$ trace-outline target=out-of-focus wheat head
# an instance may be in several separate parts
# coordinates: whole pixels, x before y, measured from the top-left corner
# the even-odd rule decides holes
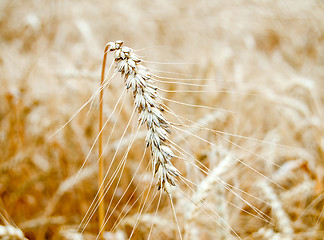
[[[19,229],[12,226],[11,225],[3,226],[0,225],[0,239],[7,240],[25,240],[25,238],[23,232]]]

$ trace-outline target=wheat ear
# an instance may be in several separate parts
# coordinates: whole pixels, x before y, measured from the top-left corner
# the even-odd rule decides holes
[[[162,102],[157,92],[157,88],[153,85],[153,81],[152,76],[149,70],[141,64],[141,60],[134,52],[131,48],[123,46],[123,41],[117,41],[107,43],[107,50],[115,52],[114,62],[115,61],[116,72],[120,72],[124,80],[127,89],[131,89],[134,99],[134,104],[140,116],[139,119],[140,124],[146,124],[147,128],[146,145],[150,148],[152,156],[152,163],[155,175],[158,179],[157,188],[162,189],[170,195],[171,186],[175,186],[175,178],[180,175],[179,171],[173,166],[170,160],[175,156],[171,150],[170,143],[168,139],[171,132],[169,129],[170,125],[163,115]]]
[[[270,205],[275,216],[276,216],[277,220],[278,227],[281,232],[284,236],[281,237],[281,239],[286,240],[292,240],[291,236],[293,235],[294,231],[294,230],[291,225],[291,221],[288,215],[285,211],[283,207],[282,203],[272,187],[265,181],[261,181],[258,185],[258,187],[262,190]]]

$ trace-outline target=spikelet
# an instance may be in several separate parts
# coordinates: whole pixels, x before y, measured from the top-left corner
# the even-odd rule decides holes
[[[59,231],[60,239],[65,240],[82,240],[85,238],[81,235],[83,234],[78,233],[76,230],[72,229],[62,229]]]
[[[25,240],[26,238],[24,236],[23,232],[19,229],[12,226],[11,225],[3,226],[0,225],[0,239],[5,240]]]
[[[283,239],[280,233],[279,233],[274,232],[274,230],[270,228],[263,227],[258,230],[258,231],[254,233],[255,237],[262,237],[263,240],[278,240]]]
[[[163,115],[162,103],[153,83],[151,75],[147,68],[140,64],[141,61],[139,57],[135,55],[134,51],[130,48],[123,46],[123,41],[108,42],[108,51],[115,51],[115,61],[116,71],[121,73],[127,89],[130,89],[134,98],[134,104],[139,114],[139,120],[140,124],[146,124],[147,127],[146,144],[150,148],[152,156],[152,162],[153,168],[158,179],[158,189],[162,189],[168,193],[170,193],[171,186],[175,186],[175,178],[179,176],[179,172],[172,164],[170,160],[175,156],[170,147],[168,139],[170,132],[169,127],[170,125]]]

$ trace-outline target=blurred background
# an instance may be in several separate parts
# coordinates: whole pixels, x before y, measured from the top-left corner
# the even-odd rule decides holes
[[[237,193],[271,218],[266,221],[248,214],[254,211],[247,203],[234,197],[233,190],[226,189],[213,182],[207,193],[208,209],[214,209],[229,225],[225,227],[206,220],[204,211],[196,210],[194,217],[185,216],[188,211],[184,206],[190,205],[182,195],[175,194],[174,201],[181,231],[187,239],[235,239],[234,231],[243,239],[324,239],[324,198],[323,189],[324,177],[324,2],[319,0],[299,1],[261,1],[189,0],[185,1],[159,0],[118,1],[0,0],[0,202],[3,226],[8,222],[22,230],[28,239],[80,239],[81,235],[75,233],[96,194],[97,188],[97,151],[95,147],[77,181],[73,183],[98,133],[97,98],[91,109],[87,106],[65,127],[53,136],[90,98],[99,86],[103,49],[108,41],[122,40],[144,60],[144,64],[156,74],[170,77],[196,79],[200,87],[168,83],[160,84],[167,91],[160,94],[166,98],[191,104],[216,108],[220,110],[197,108],[170,102],[168,106],[180,115],[214,130],[231,134],[215,134],[197,129],[194,133],[214,144],[209,144],[191,136],[185,136],[191,147],[175,138],[179,135],[173,131],[172,139],[183,146],[184,150],[211,170],[218,169],[218,177],[236,188],[244,190],[247,194]],[[117,207],[107,225],[106,239],[128,239],[135,225],[140,205],[134,201],[127,202],[127,196],[132,199],[146,191],[144,187],[136,188],[135,184],[126,189],[143,153],[144,144],[143,139],[135,141],[116,194],[113,189],[106,195]],[[131,239],[147,239],[153,221],[152,239],[177,239],[177,227],[170,224],[173,220],[169,200],[163,198],[156,215],[152,214],[159,204],[156,198]],[[123,87],[123,80],[117,77],[106,92],[104,109],[107,117],[112,112]],[[132,99],[128,98],[122,107],[117,126],[113,130],[112,140],[117,141],[121,136],[132,112]],[[185,164],[176,163],[186,177],[199,184],[209,176],[201,172],[192,173]],[[95,239],[97,232],[97,217],[93,216],[83,235],[83,239]],[[116,229],[112,228],[125,207],[130,210]],[[107,166],[115,147],[111,145],[105,153]],[[118,196],[127,191],[126,198],[118,205]],[[108,137],[113,125],[109,123],[104,136]],[[150,154],[146,153],[144,161],[149,162]],[[236,157],[228,161],[229,152]],[[222,197],[216,199],[210,192]],[[231,203],[240,207],[234,209]],[[197,91],[190,94],[186,90]]]

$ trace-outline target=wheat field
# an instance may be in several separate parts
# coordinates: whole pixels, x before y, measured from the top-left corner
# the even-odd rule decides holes
[[[290,0],[280,1],[230,1],[158,0],[118,1],[0,0],[0,239],[99,239],[103,237],[110,240],[141,239],[227,240],[232,239],[288,239],[320,240],[324,238],[324,4],[322,0],[297,1]],[[108,52],[106,80],[110,83],[104,88],[103,111],[104,129],[102,133],[104,149],[103,155],[105,180],[102,186],[104,190],[105,227],[101,236],[98,224],[98,137],[100,76],[105,44],[121,39],[141,60],[140,64],[149,70],[161,102],[161,113],[168,122],[167,144],[174,154],[170,162],[179,172],[171,186],[165,187],[154,172],[152,140],[146,138],[147,127],[138,125],[142,108],[135,109],[132,89],[126,90],[124,77],[118,73],[114,74],[114,52]],[[157,125],[164,124],[162,120]]]

